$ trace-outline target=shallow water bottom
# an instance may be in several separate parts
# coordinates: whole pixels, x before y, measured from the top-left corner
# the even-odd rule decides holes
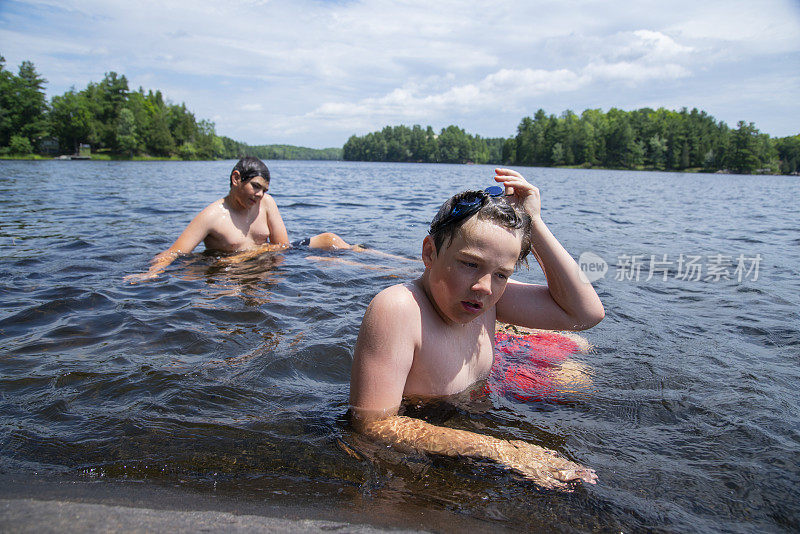
[[[153,484],[140,482],[72,480],[68,477],[20,477],[0,476],[0,526],[3,530],[16,532],[134,530],[188,531],[213,530],[238,531],[243,530],[289,532],[328,531],[367,532],[383,531],[446,532],[484,530],[488,526],[486,522],[428,509],[404,505],[390,506],[368,501],[354,502],[348,506],[334,505],[298,498],[285,489],[279,492],[262,489],[273,494],[267,499],[257,493],[244,495],[238,490],[192,488],[173,484]],[[499,525],[492,525],[492,532],[513,532]],[[97,505],[93,509],[78,505]]]

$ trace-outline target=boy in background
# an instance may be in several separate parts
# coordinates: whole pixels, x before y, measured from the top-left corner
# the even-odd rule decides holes
[[[181,254],[191,253],[202,240],[207,249],[228,252],[246,251],[236,255],[234,261],[241,261],[271,250],[281,250],[293,246],[306,245],[312,248],[333,249],[354,249],[336,234],[324,233],[290,244],[286,229],[274,199],[268,194],[270,175],[268,168],[259,158],[245,157],[238,161],[230,174],[230,189],[228,195],[210,204],[195,217],[172,245],[153,259],[150,269],[145,273],[126,276],[125,280],[134,283],[156,277]]]
[[[501,184],[485,191],[468,191],[454,196],[443,205],[431,223],[430,232],[423,241],[422,258],[426,270],[418,280],[386,288],[373,299],[365,313],[355,348],[350,387],[351,418],[357,431],[401,449],[438,454],[489,459],[515,470],[546,488],[565,488],[570,481],[579,480],[595,483],[595,473],[551,451],[519,440],[508,441],[472,432],[432,425],[423,421],[398,415],[403,397],[429,398],[458,394],[488,375],[493,364],[496,321],[532,328],[556,330],[581,330],[596,325],[604,316],[603,306],[591,285],[580,280],[579,267],[542,221],[539,191],[514,170],[496,169],[495,180]],[[547,286],[520,283],[510,279],[516,266],[532,251],[547,278]]]

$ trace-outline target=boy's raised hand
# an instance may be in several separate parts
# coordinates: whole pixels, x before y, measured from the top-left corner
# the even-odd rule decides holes
[[[523,208],[534,221],[541,217],[541,204],[540,193],[537,187],[532,185],[518,172],[510,169],[496,168],[494,179],[505,187],[507,195],[514,197],[514,201],[519,207]]]

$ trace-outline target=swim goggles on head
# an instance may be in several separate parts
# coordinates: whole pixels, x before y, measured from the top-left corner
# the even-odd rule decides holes
[[[497,185],[487,187],[484,191],[471,191],[453,204],[449,213],[440,219],[435,226],[431,226],[431,234],[439,229],[467,218],[479,211],[485,204],[489,197],[498,197],[503,196],[505,192],[505,188]]]

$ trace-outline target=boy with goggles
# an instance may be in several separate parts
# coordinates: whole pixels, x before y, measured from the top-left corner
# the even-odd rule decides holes
[[[495,321],[531,328],[558,330],[582,330],[596,325],[604,316],[604,308],[592,286],[580,280],[578,265],[541,220],[539,191],[514,170],[496,169],[495,180],[501,184],[482,191],[469,191],[455,195],[441,206],[422,245],[423,274],[419,279],[384,289],[373,299],[365,313],[355,348],[350,387],[351,418],[356,429],[367,436],[406,450],[490,459],[518,472],[546,488],[567,488],[570,481],[596,482],[594,472],[540,447],[518,440],[508,441],[477,433],[432,425],[421,420],[398,415],[403,398],[427,398],[459,394],[488,376],[494,360]],[[510,279],[516,266],[532,251],[547,278],[547,286],[520,283]]]

